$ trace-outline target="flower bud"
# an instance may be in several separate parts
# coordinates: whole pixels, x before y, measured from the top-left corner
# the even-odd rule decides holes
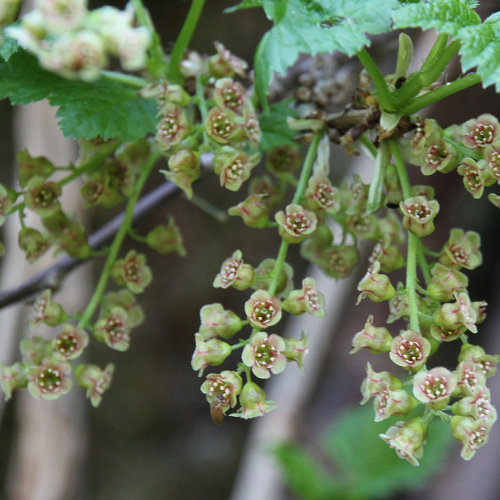
[[[245,419],[256,418],[254,417],[262,416],[266,413],[274,409],[277,405],[272,401],[266,401],[266,396],[263,389],[253,382],[247,382],[243,387],[239,398],[241,407],[236,413],[231,414],[231,416],[238,417]]]
[[[380,261],[375,261],[370,267],[365,275],[359,283],[356,289],[361,292],[358,298],[358,305],[362,298],[367,297],[374,302],[379,302],[389,300],[395,296],[396,292],[387,275],[379,273],[380,267]]]
[[[401,333],[392,340],[389,357],[396,364],[406,369],[414,369],[424,365],[431,352],[431,343],[419,333],[412,330],[401,331]]]
[[[69,377],[72,370],[69,364],[52,358],[45,358],[40,366],[34,366],[29,369],[28,390],[31,396],[38,400],[41,397],[48,400],[54,400],[69,392],[72,386],[72,381]]]
[[[50,248],[50,243],[38,230],[24,226],[19,232],[18,237],[18,244],[20,249],[26,254],[25,256],[29,263],[33,263]]]
[[[427,285],[427,293],[431,298],[440,302],[446,302],[452,299],[454,292],[468,287],[468,278],[462,273],[455,269],[449,268],[437,262],[431,269],[432,278]]]
[[[220,271],[215,278],[213,284],[214,288],[221,288],[225,289],[231,286],[238,290],[244,290],[250,287],[255,283],[256,275],[252,266],[243,262],[241,250],[236,250],[231,257],[225,260],[222,265]]]
[[[228,77],[232,77],[235,73],[244,78],[248,65],[244,60],[234,55],[227,49],[226,49],[222,43],[216,41],[214,43],[217,53],[209,58],[208,64],[209,70],[211,75],[217,78]]]
[[[26,338],[21,341],[20,346],[24,364],[27,365],[40,365],[43,359],[50,356],[52,351],[52,346],[50,341],[38,336],[33,336],[35,337]]]
[[[18,388],[25,388],[29,380],[26,373],[26,368],[21,362],[17,362],[10,366],[6,366],[3,362],[0,365],[0,385],[4,393],[6,401],[10,399],[14,390]]]
[[[264,290],[258,290],[252,294],[249,300],[245,302],[245,312],[253,328],[260,329],[264,329],[277,323],[280,321],[282,314],[282,306],[281,301]]]
[[[169,218],[168,225],[160,225],[156,226],[147,234],[146,239],[147,245],[162,255],[175,251],[182,257],[186,256],[186,251],[183,245],[183,239],[172,215]]]
[[[451,395],[455,389],[457,384],[457,380],[456,375],[452,373],[444,367],[437,367],[428,371],[424,370],[419,371],[414,377],[413,382],[413,391],[416,399],[426,404],[434,410],[438,410],[443,408],[447,405]]]
[[[319,267],[328,275],[334,278],[339,279],[347,277],[352,271],[359,261],[359,253],[356,246],[346,245],[335,245],[327,247],[323,252],[320,259],[318,262]]]
[[[214,172],[220,176],[220,185],[232,191],[236,191],[240,189],[241,185],[250,177],[251,170],[260,162],[260,154],[250,155],[228,146],[223,146],[216,154],[213,160],[213,164]]]
[[[428,200],[422,196],[418,196],[414,197],[411,197],[400,203],[400,208],[403,214],[403,226],[409,231],[420,237],[423,237],[428,235],[434,231],[434,225],[433,220],[439,211],[439,203],[435,200]]]
[[[462,325],[455,328],[449,328],[432,323],[430,326],[430,333],[432,337],[438,341],[450,342],[459,338],[462,334],[466,332],[466,327]]]
[[[269,378],[271,373],[276,374],[280,373],[285,369],[286,365],[287,359],[284,353],[285,349],[285,343],[283,338],[274,334],[269,335],[265,332],[257,332],[251,337],[251,342],[244,347],[242,354],[242,360],[245,365],[252,368],[252,371],[256,377],[263,379]]]
[[[203,340],[208,340],[214,337],[219,336],[226,339],[233,337],[243,327],[243,323],[239,317],[233,312],[229,310],[225,310],[222,305],[218,303],[204,305],[200,311],[201,324],[199,330],[199,334]]]
[[[152,272],[146,264],[146,259],[143,254],[139,254],[134,250],[130,250],[127,254],[124,259],[120,259],[116,260],[112,269],[112,276],[119,286],[126,286],[133,294],[142,293],[152,280]]]
[[[256,195],[260,196],[261,202],[270,209],[277,207],[282,203],[284,192],[284,187],[280,185],[275,185],[267,175],[262,177],[253,177],[250,182],[249,191],[249,195]]]
[[[95,365],[89,364],[76,366],[74,373],[77,384],[84,389],[86,389],[86,397],[89,398],[93,407],[98,407],[102,399],[102,396],[109,387],[111,383],[114,371],[114,364],[107,364],[104,370]]]
[[[60,237],[59,242],[59,247],[67,253],[71,257],[78,259],[84,259],[89,257],[91,250],[85,231],[85,227],[82,223],[75,221],[69,221],[69,223]]]
[[[357,352],[362,348],[366,348],[372,352],[377,354],[390,351],[392,341],[392,337],[389,332],[385,327],[373,327],[373,316],[370,314],[362,330],[356,333],[352,341],[352,348],[349,354],[353,354]]]
[[[423,456],[423,446],[425,443],[428,431],[428,426],[423,418],[419,417],[404,421],[400,421],[388,429],[385,434],[380,434],[379,437],[385,441],[392,448],[393,448],[399,457],[408,461],[415,466],[419,465],[418,459]]]
[[[236,215],[242,217],[243,221],[247,226],[255,228],[262,228],[267,227],[269,220],[269,208],[266,203],[264,195],[256,194],[252,194],[237,205],[228,210],[229,215]]]
[[[291,291],[288,296],[283,302],[283,309],[292,314],[298,315],[306,312],[313,315],[321,317],[325,316],[324,305],[324,297],[316,288],[316,284],[313,278],[305,278],[302,283],[302,289]]]
[[[26,149],[21,151],[17,154],[18,172],[20,186],[25,187],[30,179],[34,177],[40,177],[45,179],[51,176],[55,169],[54,165],[46,158],[42,156],[38,157],[32,157]]]
[[[210,365],[215,366],[222,364],[232,351],[231,347],[229,344],[218,339],[210,339],[205,341],[200,333],[196,333],[195,336],[196,347],[191,360],[191,366],[194,371],[198,371],[198,375],[201,376],[205,368]]]
[[[293,269],[289,264],[285,262],[278,276],[276,278],[274,271],[276,264],[276,260],[274,259],[268,258],[263,260],[255,270],[256,277],[256,281],[253,287],[257,289],[269,290],[272,282],[276,282],[275,291],[275,295],[278,297],[286,297],[291,291],[293,287]]]
[[[405,260],[399,248],[392,244],[389,237],[384,237],[384,239],[375,246],[370,259],[370,263],[372,264],[377,260],[380,264],[380,270],[385,273],[388,273],[401,268],[405,265]]]
[[[186,149],[182,149],[171,156],[168,161],[169,171],[162,170],[161,172],[165,175],[166,179],[174,183],[184,191],[189,199],[192,197],[192,185],[200,176],[200,172],[199,153]]]
[[[273,174],[279,177],[281,175],[288,175],[292,173],[300,167],[302,162],[297,146],[293,145],[281,145],[275,147],[267,152],[266,156],[265,165],[266,169]]]
[[[300,340],[293,338],[284,338],[285,346],[283,353],[288,361],[295,361],[300,369],[304,368],[303,367],[304,359],[308,352],[308,339],[309,335],[303,332],[302,331]]]

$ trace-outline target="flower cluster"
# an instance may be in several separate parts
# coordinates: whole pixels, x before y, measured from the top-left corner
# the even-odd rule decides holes
[[[65,77],[90,81],[98,78],[101,70],[107,66],[110,57],[118,57],[123,69],[130,71],[142,70],[146,64],[146,52],[151,42],[151,33],[145,26],[135,26],[135,14],[133,5],[129,3],[123,11],[111,6],[105,6],[91,11],[87,10],[87,0],[36,0],[34,9],[23,17],[19,25],[10,26],[5,30],[8,36],[17,40],[19,44],[37,57],[41,66]]]

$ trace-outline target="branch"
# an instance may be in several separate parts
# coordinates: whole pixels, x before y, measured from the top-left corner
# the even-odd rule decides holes
[[[5,291],[0,294],[0,309],[38,293],[48,288],[57,289],[67,273],[84,263],[87,260],[75,259],[68,256],[64,256],[54,264],[47,269],[33,276],[17,287]],[[163,201],[169,198],[180,190],[175,184],[168,182],[160,186],[139,200],[133,212],[133,221],[138,220],[152,209]],[[98,249],[114,236],[123,223],[125,212],[115,217],[89,237],[89,245],[94,250]]]

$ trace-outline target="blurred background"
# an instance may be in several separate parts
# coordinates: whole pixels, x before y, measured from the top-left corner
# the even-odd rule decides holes
[[[98,409],[92,408],[79,388],[57,402],[35,401],[19,390],[10,402],[0,407],[0,498],[15,500],[221,500],[269,500],[346,498],[427,499],[500,499],[500,431],[494,426],[489,441],[468,464],[459,458],[460,445],[446,440],[447,427],[433,429],[421,470],[401,461],[398,466],[389,464],[384,443],[376,436],[391,424],[371,424],[372,411],[359,413],[360,386],[368,359],[376,370],[392,369],[388,359],[360,352],[349,356],[353,334],[362,329],[367,316],[373,313],[376,323],[387,316],[387,305],[377,306],[366,301],[355,307],[356,285],[366,269],[370,246],[352,278],[338,283],[308,268],[292,247],[288,261],[294,266],[296,287],[305,275],[314,275],[326,299],[327,317],[320,320],[300,318],[283,322],[281,334],[298,337],[301,330],[310,332],[311,350],[303,373],[292,365],[266,385],[267,396],[277,402],[280,408],[255,421],[226,418],[222,427],[211,423],[208,406],[199,388],[202,381],[190,366],[201,306],[217,301],[240,314],[247,296],[239,292],[211,288],[222,261],[239,248],[253,265],[277,254],[280,239],[274,230],[258,231],[244,227],[239,217],[222,224],[178,194],[140,220],[136,228],[142,235],[172,214],[183,234],[187,257],[157,255],[143,246],[155,278],[140,299],[147,320],[134,331],[131,350],[120,354],[94,342],[88,350],[88,360],[102,366],[111,361],[116,365],[113,383]],[[458,175],[424,177],[415,169],[411,182],[433,184],[441,206],[438,228],[429,245],[438,251],[454,225],[482,234],[484,265],[469,274],[471,299],[488,301],[489,316],[473,340],[492,354],[500,353],[500,280],[498,258],[498,211],[486,198],[475,200],[465,191]],[[33,155],[45,154],[55,162],[70,161],[76,153],[75,144],[58,136],[52,112],[43,104],[13,111],[6,101],[0,102],[0,182],[12,183],[15,152],[27,146]],[[236,1],[210,0],[206,5],[191,47],[203,53],[214,54],[213,40],[218,40],[251,65],[255,46],[270,25],[259,8],[224,15],[222,11]],[[500,98],[490,89],[475,87],[441,103],[431,114],[444,127],[489,112],[500,118]],[[1,316],[0,360],[10,365],[18,356],[18,338],[26,333],[29,306],[9,307]],[[190,5],[184,1],[146,1],[166,49],[175,39]],[[56,299],[77,309],[85,306],[103,261],[97,261],[73,273]],[[6,228],[2,237],[8,249],[2,269],[3,290],[34,273],[15,254],[15,229]],[[198,195],[224,210],[240,201],[243,195],[220,189],[217,176],[207,176],[194,187]],[[361,157],[351,158],[335,146],[332,165],[336,181],[345,172],[359,171],[367,183],[371,170]],[[388,74],[395,68],[396,38],[377,37],[370,51]],[[327,483],[336,477],[343,484],[368,481],[355,498]],[[359,68],[350,64],[345,72],[340,58],[339,69],[346,87],[357,85]],[[416,65],[424,58],[434,36],[428,32],[417,40]],[[459,346],[448,345],[439,362],[454,368]],[[500,383],[497,377],[489,381],[494,404],[500,402]],[[107,214],[90,213],[90,226],[95,230],[106,220]],[[356,463],[363,464],[370,460],[370,474],[356,472]],[[152,177],[149,189],[164,181],[162,173]],[[299,69],[287,81],[300,77]],[[450,67],[450,79],[458,70]],[[380,486],[380,476],[389,478]]]

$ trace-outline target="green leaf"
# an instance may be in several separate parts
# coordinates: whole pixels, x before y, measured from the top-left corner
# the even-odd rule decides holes
[[[288,144],[294,144],[293,139],[297,133],[288,127],[287,120],[288,116],[296,117],[295,111],[289,107],[290,99],[272,104],[268,111],[262,113],[259,117],[259,122],[262,135],[260,146],[261,151],[267,151],[277,146]]]
[[[449,429],[449,425],[435,420],[431,422],[423,458],[419,460],[421,466],[415,467],[401,459],[395,453],[378,435],[384,432],[399,419],[392,418],[378,423],[373,422],[373,407],[364,407],[346,411],[344,415],[335,421],[330,431],[325,437],[325,448],[358,494],[371,498],[389,498],[395,491],[417,489],[432,475],[436,474],[444,464],[452,440]]]
[[[304,500],[345,500],[348,498],[341,483],[325,471],[322,468],[310,455],[298,446],[291,444],[283,444],[274,450],[274,454],[279,462],[286,481],[287,486],[299,497]]]
[[[400,5],[396,0],[338,0],[317,1],[305,0],[293,0],[277,2],[270,0],[260,0],[267,14],[274,21],[274,27],[265,34],[258,47],[255,56],[256,90],[260,100],[264,104],[268,87],[274,72],[282,74],[296,61],[300,53],[313,55],[338,50],[351,56],[371,43],[366,34],[386,33],[391,27],[392,10]],[[242,6],[246,7],[254,6],[256,2],[247,0]]]
[[[482,79],[483,87],[491,85],[495,85],[497,92],[500,92],[500,13],[495,13],[488,18],[480,25],[469,26],[461,29],[458,35],[461,45],[459,52],[461,56],[461,64],[464,71],[467,71],[472,68],[477,66],[477,72]]]
[[[476,2],[457,0],[429,0],[414,4],[408,4],[395,11],[393,17],[395,28],[417,27],[425,30],[434,28],[440,33],[449,34],[453,36],[457,35],[460,29],[470,25],[479,24],[481,20],[477,13],[471,8]]]
[[[118,83],[103,78],[94,82],[86,82],[65,79],[40,67],[36,59],[25,51],[18,51],[5,62],[0,61],[0,99],[8,97],[13,105],[29,103],[47,98],[51,105],[59,107],[56,116],[60,119],[59,124],[64,134],[69,137],[90,139],[100,137],[106,140],[113,137],[120,137],[127,141],[132,141],[155,131],[156,115],[156,104],[154,100],[139,97],[136,92]]]
[[[0,50],[0,56],[3,60],[8,61],[12,55],[20,48],[17,40],[13,39],[9,37],[4,33],[0,33],[0,43],[1,41]]]

